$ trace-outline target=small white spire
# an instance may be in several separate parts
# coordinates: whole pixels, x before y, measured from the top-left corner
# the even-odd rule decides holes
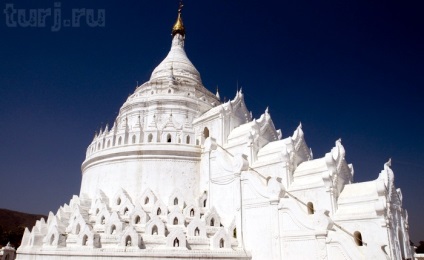
[[[385,164],[386,166],[391,167],[392,163],[392,159],[390,157],[389,159]]]

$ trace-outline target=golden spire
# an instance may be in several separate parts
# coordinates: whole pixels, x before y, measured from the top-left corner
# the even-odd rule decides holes
[[[172,31],[172,36],[176,36],[174,35],[179,34],[183,36],[185,35],[185,30],[181,16],[181,14],[183,6],[182,0],[181,0],[179,6],[178,12],[178,16],[177,20],[174,25]]]

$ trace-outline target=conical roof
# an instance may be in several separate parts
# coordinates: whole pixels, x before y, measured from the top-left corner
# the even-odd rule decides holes
[[[181,14],[181,10],[182,6],[180,7],[177,20],[173,27],[172,33],[173,37],[171,49],[166,57],[154,70],[151,76],[150,81],[154,81],[169,77],[169,75],[173,75],[173,77],[187,80],[194,81],[199,84],[202,85],[200,74],[188,58],[184,49],[185,31],[182,20]]]
[[[153,81],[169,77],[171,69],[174,77],[184,79],[192,80],[202,85],[200,74],[188,58],[184,49],[184,38],[181,34],[176,34],[173,39],[171,49],[166,57],[153,71],[151,76],[150,81]]]

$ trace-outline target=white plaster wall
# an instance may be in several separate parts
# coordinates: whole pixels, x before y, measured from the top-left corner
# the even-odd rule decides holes
[[[336,223],[341,226],[351,234],[354,234],[355,231],[360,231],[364,245],[360,246],[356,245],[353,237],[336,227],[334,229],[335,233],[328,235],[335,241],[347,241],[347,243],[342,243],[344,249],[351,256],[360,255],[367,256],[368,259],[376,259],[387,260],[386,256],[381,246],[387,245],[385,249],[389,255],[390,253],[390,246],[387,237],[387,229],[383,226],[384,220],[377,218],[373,219],[342,221],[337,221]],[[394,256],[389,259],[401,259],[395,256]],[[336,253],[337,250],[333,252]]]
[[[113,198],[122,187],[134,201],[149,187],[165,204],[175,189],[179,189],[183,194],[186,199],[193,199],[199,195],[199,188],[198,184],[199,180],[200,161],[195,158],[187,158],[183,159],[176,156],[168,156],[148,158],[141,156],[143,155],[134,155],[129,156],[115,157],[111,160],[107,160],[89,167],[83,173],[80,195],[87,194],[90,198],[94,198],[98,189],[102,190],[109,198]],[[180,154],[184,154],[183,150]]]
[[[271,218],[271,214],[273,214],[269,205],[264,204],[262,205],[250,205],[243,208],[242,217],[244,221],[243,226],[243,235],[244,241],[246,248],[252,252],[252,259],[273,259],[272,252],[273,252],[271,243],[272,239],[273,229],[277,227],[272,226]]]
[[[315,211],[320,210],[329,210],[331,215],[332,213],[333,215],[332,209],[332,205],[331,201],[330,194],[326,189],[327,188],[315,188],[317,189],[303,190],[292,192],[291,190],[291,194],[292,194],[298,198],[303,202],[305,203],[312,202]],[[306,206],[302,205],[301,204],[301,209],[307,214],[308,210]]]
[[[212,180],[211,188],[209,193],[210,201],[210,207],[215,207],[221,218],[223,223],[227,226],[229,226],[236,215],[240,206],[239,178],[234,177],[230,182],[226,179],[218,179]]]
[[[298,236],[298,237],[286,238],[282,240],[282,259],[290,259],[303,260],[318,259],[315,239],[307,238]]]
[[[182,251],[185,249],[163,249],[154,251],[146,250],[139,250],[135,249],[133,250],[123,247],[120,249],[103,252],[102,250],[73,252],[67,250],[44,252],[41,254],[29,254],[19,253],[17,259],[18,260],[97,260],[126,259],[170,259],[170,255],[174,260],[185,259],[212,259],[217,260],[240,259],[251,259],[249,255],[245,257],[241,256],[241,252],[237,251],[229,251],[221,250],[221,252],[214,250],[208,251],[210,250],[187,251]]]
[[[281,178],[281,182],[287,189],[289,181],[288,179],[289,177],[289,173],[285,162],[280,162],[270,165],[265,165],[253,168],[265,176],[275,177],[277,178]]]

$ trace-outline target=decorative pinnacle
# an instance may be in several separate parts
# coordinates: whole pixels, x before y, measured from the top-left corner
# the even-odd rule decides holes
[[[174,36],[177,34],[181,34],[179,35],[185,36],[185,30],[181,16],[183,5],[184,7],[182,0],[181,0],[179,5],[177,21],[175,23],[172,30],[172,36]]]
[[[387,165],[389,167],[391,167],[392,163],[392,159],[390,157],[389,160],[384,164]]]
[[[217,85],[216,90],[216,96],[220,101],[220,98],[219,89]]]

